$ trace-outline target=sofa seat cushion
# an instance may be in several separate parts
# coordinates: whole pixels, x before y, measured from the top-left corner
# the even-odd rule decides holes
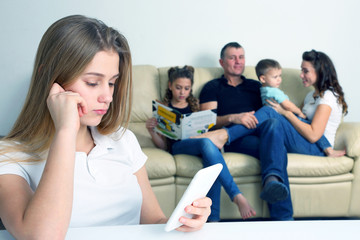
[[[298,154],[288,154],[288,169],[287,167],[289,177],[322,177],[339,175],[346,174],[350,173],[352,171],[354,164],[354,159],[345,156],[336,158],[330,157],[323,157],[313,156]]]
[[[158,179],[167,178],[171,177],[173,179],[174,175],[175,177],[176,171],[175,162],[173,156],[169,153],[163,150],[155,148],[142,148],[143,152],[148,156],[148,160],[146,162],[145,167],[146,167],[149,179]]]
[[[174,156],[176,167],[176,176],[179,177],[185,177],[192,178],[196,173],[199,170],[203,167],[201,158],[197,156],[188,155],[184,154],[178,154]]]
[[[345,156],[336,158],[328,157],[322,157],[297,154],[288,154],[288,173],[289,177],[324,177],[348,174],[352,171],[354,164],[354,159]],[[253,157],[243,154],[228,152],[223,154],[226,163],[233,177],[260,176],[261,172],[260,164],[259,160]],[[183,154],[179,154],[174,156],[176,163],[176,175],[182,177],[193,177],[197,171],[202,168],[202,162],[200,157]]]
[[[223,154],[226,163],[233,177],[252,176],[260,175],[260,165],[257,159],[250,156],[244,154],[234,153],[229,152]],[[176,175],[182,177],[193,177],[196,173],[199,170],[203,167],[201,158],[196,156],[192,156],[184,154],[179,154],[174,156],[176,163],[176,167],[177,171]]]
[[[229,169],[229,170],[233,177],[253,176],[260,175],[261,173],[260,162],[258,159],[248,155],[238,153],[228,152],[224,152],[223,155],[226,163]]]

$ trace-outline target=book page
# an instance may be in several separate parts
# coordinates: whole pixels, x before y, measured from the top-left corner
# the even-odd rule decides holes
[[[156,101],[152,101],[153,112],[153,116],[157,119],[158,125],[155,130],[159,133],[171,139],[176,140],[190,138],[188,137],[199,135],[207,131],[216,124],[216,113],[210,110],[202,111],[186,114],[181,114],[177,111]]]

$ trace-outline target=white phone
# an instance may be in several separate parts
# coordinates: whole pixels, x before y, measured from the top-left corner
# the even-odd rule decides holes
[[[198,199],[205,197],[208,192],[216,179],[220,173],[223,167],[224,166],[220,163],[213,165],[202,169],[197,172],[184,193],[181,199],[174,210],[167,223],[165,227],[165,231],[170,231],[182,225],[179,221],[180,216],[184,216],[190,218],[192,217],[192,214],[189,214],[184,211],[185,207],[192,204],[192,202]]]

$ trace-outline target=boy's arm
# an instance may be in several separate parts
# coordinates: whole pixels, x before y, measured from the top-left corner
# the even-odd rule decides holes
[[[284,100],[280,105],[285,109],[292,112],[300,117],[305,119],[306,118],[306,114],[305,116],[300,109],[300,108],[297,107],[294,103],[289,100]]]

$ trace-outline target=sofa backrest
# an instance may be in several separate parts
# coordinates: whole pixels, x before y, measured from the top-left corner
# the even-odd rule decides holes
[[[146,120],[152,116],[152,100],[156,99],[161,100],[164,96],[168,83],[168,76],[167,72],[170,67],[162,67],[158,68],[151,65],[135,65],[133,68],[133,104],[129,129],[132,130],[137,137],[142,147],[154,147],[149,134],[146,129],[145,124]],[[282,75],[283,80],[280,88],[289,96],[290,100],[294,102],[297,106],[301,106],[306,94],[312,89],[310,88],[304,88],[300,76],[300,71],[297,69],[283,68]],[[196,97],[199,97],[200,92],[205,83],[213,79],[220,77],[223,73],[223,69],[220,67],[207,67],[203,68],[195,68],[193,92]],[[248,78],[257,80],[254,66],[247,66],[244,72],[244,76]]]

